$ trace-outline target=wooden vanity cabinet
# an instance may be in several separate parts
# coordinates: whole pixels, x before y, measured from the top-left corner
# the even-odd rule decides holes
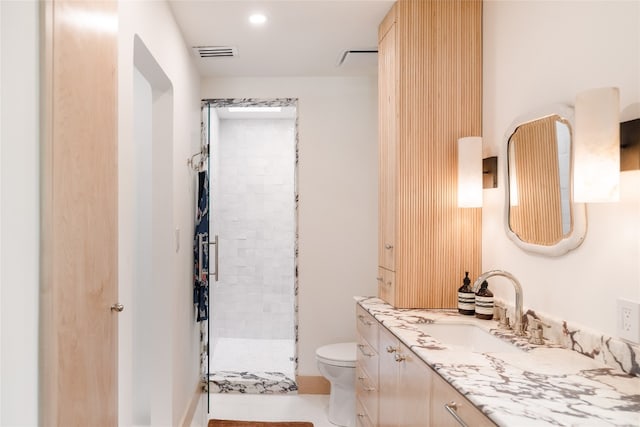
[[[356,366],[356,421],[358,426],[366,427],[378,425],[378,369],[379,357],[378,355],[379,323],[365,310],[357,304],[356,310],[357,347]]]
[[[457,290],[466,270],[473,278],[481,273],[481,209],[462,209],[457,207],[457,138],[481,134],[482,80],[482,0],[401,0],[396,2],[380,25],[378,34],[379,207],[378,267],[393,275],[393,288],[379,285],[379,296],[396,308],[453,308],[457,302]]]
[[[358,427],[423,427],[427,426],[440,427],[457,427],[461,425],[447,409],[446,404],[466,425],[475,427],[494,426],[496,425],[453,387],[444,380],[360,305],[356,305],[358,344],[356,367],[356,410]]]
[[[434,373],[432,380],[431,417],[431,426],[444,427],[459,427],[463,425],[478,427],[495,427],[495,424],[448,383],[438,375]],[[461,420],[464,424],[457,420],[456,415]]]
[[[431,391],[431,380],[432,372],[430,368],[385,328],[381,328],[379,335],[379,417],[379,427],[422,427],[430,425],[429,411],[430,407],[429,402]]]

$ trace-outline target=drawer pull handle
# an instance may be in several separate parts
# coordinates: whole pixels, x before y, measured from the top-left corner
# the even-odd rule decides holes
[[[358,344],[358,347],[362,354],[367,357],[373,357],[374,355],[375,354],[370,354],[364,351],[365,345],[361,344]]]
[[[463,427],[468,427],[467,425],[458,414],[457,411],[457,405],[453,400],[449,403],[444,405],[445,408],[454,419]]]
[[[363,413],[359,413],[356,415],[360,418],[364,418],[365,416],[365,414]]]
[[[405,361],[407,357],[405,355],[401,354],[395,354],[394,358],[396,362],[401,362]]]
[[[383,281],[383,277],[380,276],[376,277],[376,278],[378,282],[382,282]]]
[[[389,250],[393,249],[393,245],[389,244],[385,244],[385,249]]]
[[[390,281],[388,281],[387,284],[387,286],[392,286],[392,282]]]
[[[360,322],[367,326],[370,326],[374,324],[370,321],[366,319],[364,315],[358,315],[358,320],[359,318]]]
[[[366,387],[363,389],[367,392],[372,392],[376,391],[376,389],[372,387]]]
[[[390,345],[386,347],[386,351],[389,353],[393,353],[397,351],[398,349]]]

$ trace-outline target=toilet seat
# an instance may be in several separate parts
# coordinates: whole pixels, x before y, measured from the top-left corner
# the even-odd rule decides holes
[[[355,342],[348,342],[346,343],[340,343],[327,345],[320,347],[316,350],[316,359],[320,362],[333,366],[355,368],[357,346]]]

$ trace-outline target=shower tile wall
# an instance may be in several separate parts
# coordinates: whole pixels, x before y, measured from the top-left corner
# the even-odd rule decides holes
[[[214,187],[213,225],[219,236],[219,282],[213,284],[212,307],[212,334],[216,337],[271,339],[294,339],[294,242],[295,236],[294,207],[295,121],[282,119],[277,120],[220,120],[216,181]]]

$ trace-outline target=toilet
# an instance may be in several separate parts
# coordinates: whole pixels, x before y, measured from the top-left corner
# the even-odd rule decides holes
[[[356,351],[357,347],[355,342],[347,342],[327,345],[320,347],[316,350],[316,358],[319,371],[330,383],[331,387],[330,392],[329,409],[328,418],[331,423],[340,426],[347,427],[351,427],[355,426],[355,373]]]

